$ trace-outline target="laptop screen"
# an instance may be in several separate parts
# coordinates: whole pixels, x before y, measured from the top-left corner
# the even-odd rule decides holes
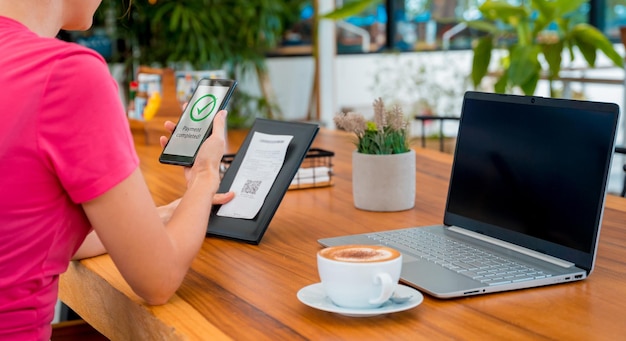
[[[616,104],[586,102],[533,97],[468,92],[464,100],[444,223],[462,227],[567,260],[586,268],[591,267],[600,225],[607,180],[614,143],[619,110]]]

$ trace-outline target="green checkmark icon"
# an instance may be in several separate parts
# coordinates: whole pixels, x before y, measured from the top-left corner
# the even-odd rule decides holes
[[[202,108],[198,108],[197,111],[197,115],[199,115],[212,104],[212,102],[206,105],[206,106]]]
[[[215,96],[211,94],[207,94],[197,99],[193,104],[190,113],[190,118],[194,121],[201,121],[205,119],[211,115],[214,111],[216,106],[217,100]]]

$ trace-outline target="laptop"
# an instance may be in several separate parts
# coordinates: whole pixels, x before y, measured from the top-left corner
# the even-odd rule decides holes
[[[467,92],[464,97],[445,210],[443,224],[321,239],[319,243],[324,246],[351,244],[374,244],[391,246],[402,252],[404,262],[400,281],[441,299],[482,294],[583,280],[589,276],[594,267],[609,173],[619,116],[617,104],[526,96],[473,92]]]

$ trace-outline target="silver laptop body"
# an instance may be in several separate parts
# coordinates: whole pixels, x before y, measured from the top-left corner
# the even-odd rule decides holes
[[[593,271],[619,114],[618,105],[607,103],[473,92],[466,92],[464,99],[443,224],[321,239],[319,243],[324,246],[348,244],[381,244],[395,247],[403,253],[404,262],[401,281],[437,297],[446,298],[481,294],[583,280]]]

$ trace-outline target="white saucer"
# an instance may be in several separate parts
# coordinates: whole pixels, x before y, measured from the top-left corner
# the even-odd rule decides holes
[[[415,289],[398,283],[396,292],[400,297],[412,296],[408,301],[400,304],[396,304],[389,301],[385,303],[380,307],[372,309],[363,309],[345,308],[335,305],[326,295],[321,283],[317,283],[305,287],[298,291],[297,296],[300,301],[304,304],[319,310],[331,312],[353,317],[367,317],[403,311],[413,308],[422,303],[423,299],[423,295]]]

